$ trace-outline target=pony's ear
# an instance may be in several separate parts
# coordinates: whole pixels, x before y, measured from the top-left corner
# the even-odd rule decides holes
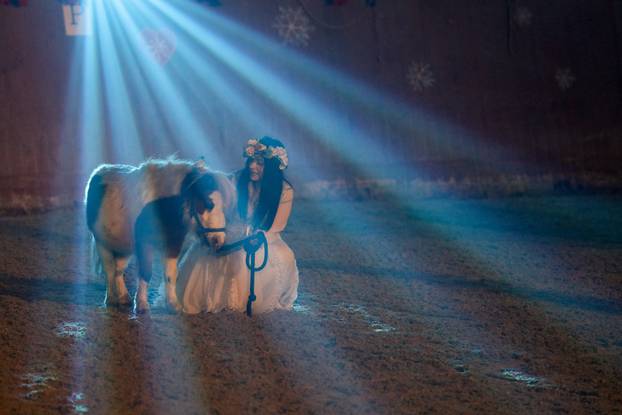
[[[196,167],[193,167],[183,180],[181,184],[181,193],[187,198],[192,187],[197,181],[200,178],[201,174]]]
[[[207,165],[204,158],[202,156],[200,159],[196,160],[193,164],[193,166],[199,169],[207,169]]]

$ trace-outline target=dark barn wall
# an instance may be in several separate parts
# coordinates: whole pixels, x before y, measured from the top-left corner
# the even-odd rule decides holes
[[[391,155],[357,153],[358,160],[378,166],[378,176],[435,179],[494,176],[500,174],[561,174],[569,177],[594,174],[619,177],[622,157],[622,85],[621,80],[622,8],[620,0],[464,0],[377,0],[375,8],[365,7],[363,0],[351,0],[342,7],[329,7],[319,0],[290,0],[263,2],[245,0],[223,0],[218,12],[278,40],[272,24],[279,5],[305,6],[315,30],[307,47],[292,47],[405,103],[403,111],[365,113],[338,88],[327,84],[320,92],[325,106],[352,125],[370,131],[380,141],[390,142]],[[76,109],[66,107],[72,52],[84,40],[65,36],[59,2],[48,0],[31,0],[25,8],[0,6],[0,182],[1,206],[32,201],[31,196],[62,197],[50,204],[74,199],[80,190],[65,184],[86,173],[80,170],[77,159],[61,155],[59,148],[77,146],[77,125],[67,125],[67,115]],[[328,179],[361,174],[333,151],[319,144],[301,124],[285,117],[258,95],[249,99],[268,125],[285,134],[294,158],[292,165],[312,167],[325,172]],[[197,112],[205,111],[206,132],[224,151],[225,166],[232,166],[239,153],[240,142],[251,133],[236,125],[236,108],[210,108],[197,104]],[[410,63],[427,62],[434,75],[434,84],[417,92],[408,84],[407,74]],[[165,155],[177,149],[143,137],[147,154]],[[567,89],[560,88],[555,76],[558,69],[571,68],[574,81]],[[138,124],[148,126],[154,114],[141,114],[139,102],[135,100]],[[518,14],[521,9],[530,12],[522,23]],[[180,156],[193,156],[182,149]]]
[[[0,114],[0,193],[4,202],[13,194],[26,195],[40,193],[52,193],[50,177],[57,172],[71,171],[72,160],[58,160],[57,148],[63,133],[64,108],[67,80],[68,64],[72,43],[65,37],[62,18],[59,14],[59,4],[53,1],[33,1],[28,8],[17,8],[0,6],[0,100],[2,107]]]

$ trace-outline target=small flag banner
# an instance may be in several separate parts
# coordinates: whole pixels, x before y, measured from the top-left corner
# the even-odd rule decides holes
[[[348,0],[324,0],[324,4],[328,6],[341,6],[346,4],[350,1]],[[375,7],[376,5],[376,0],[364,0],[365,5],[369,7]]]
[[[28,2],[28,0],[0,0],[0,4],[9,6],[20,7],[27,6]]]

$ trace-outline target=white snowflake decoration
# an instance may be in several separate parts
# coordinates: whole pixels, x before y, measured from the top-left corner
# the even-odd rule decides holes
[[[531,24],[533,15],[529,9],[525,7],[518,7],[515,12],[514,16],[514,20],[519,27],[526,27],[530,25]]]
[[[563,91],[565,91],[572,87],[576,80],[575,76],[570,68],[559,68],[555,74],[555,78],[559,87]]]
[[[301,7],[289,7],[279,6],[279,13],[275,20],[273,27],[278,31],[279,35],[286,44],[290,44],[298,46],[307,46],[310,39],[310,34],[315,29]]]
[[[427,88],[432,87],[435,83],[435,79],[429,64],[413,62],[409,66],[407,78],[412,87],[416,91],[421,91]]]

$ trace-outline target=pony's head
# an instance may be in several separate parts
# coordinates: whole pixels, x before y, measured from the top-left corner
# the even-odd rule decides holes
[[[183,181],[181,191],[187,205],[189,213],[196,224],[196,230],[201,236],[205,238],[211,247],[217,250],[224,244],[225,238],[224,228],[226,224],[224,210],[223,198],[219,190],[218,182],[213,174],[200,167],[194,167],[187,175]]]

